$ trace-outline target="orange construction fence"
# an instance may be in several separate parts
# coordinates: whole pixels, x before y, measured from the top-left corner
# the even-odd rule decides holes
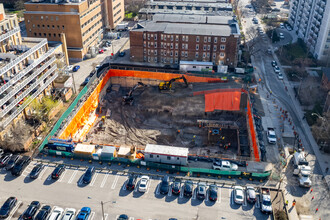
[[[249,100],[247,100],[247,106],[248,122],[251,134],[253,150],[254,151],[254,155],[255,161],[259,162],[260,161],[259,150],[258,152],[258,147],[256,139],[256,134],[254,128],[253,119],[250,104]]]

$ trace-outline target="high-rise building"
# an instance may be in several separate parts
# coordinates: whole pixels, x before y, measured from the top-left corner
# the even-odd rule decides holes
[[[326,0],[291,0],[290,3],[290,11],[289,22],[293,29],[297,33],[299,38],[303,39],[312,54],[316,58],[320,60],[329,59],[330,53],[330,2]]]
[[[3,141],[15,127],[20,127],[20,123],[31,114],[30,104],[34,99],[38,99],[45,95],[50,95],[50,90],[52,87],[52,83],[58,75],[55,54],[63,55],[60,43],[55,47],[49,47],[46,38],[21,38],[20,30],[16,15],[5,15],[2,4],[0,4],[0,92],[0,141]]]
[[[107,28],[113,29],[124,19],[125,15],[124,0],[101,0],[102,10],[102,16],[104,24],[104,27],[109,27]]]
[[[197,61],[212,62],[216,65],[226,65],[230,67],[236,67],[237,63],[238,47],[240,32],[237,22],[233,17],[198,15],[193,16],[187,15],[159,14],[154,16],[152,21],[145,21],[138,24],[136,29],[133,29],[130,33],[130,52],[131,60],[137,62],[161,63],[168,64],[177,64],[181,61]]]
[[[27,36],[32,37],[43,37],[48,39],[48,41],[61,41],[61,33],[65,34],[68,53],[69,58],[73,59],[82,60],[86,54],[90,53],[93,46],[97,45],[101,41],[103,32],[102,23],[101,0],[32,0],[24,4],[26,10],[24,13],[25,22],[26,26]]]

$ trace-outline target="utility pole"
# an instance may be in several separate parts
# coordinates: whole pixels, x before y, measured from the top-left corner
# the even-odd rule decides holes
[[[105,220],[104,210],[103,205],[104,205],[103,201],[101,201],[102,215],[102,220]]]

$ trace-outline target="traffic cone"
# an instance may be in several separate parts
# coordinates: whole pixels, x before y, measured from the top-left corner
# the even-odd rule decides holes
[[[313,188],[309,191],[312,193],[313,192]]]
[[[318,210],[318,209],[317,207],[315,212],[319,211]]]

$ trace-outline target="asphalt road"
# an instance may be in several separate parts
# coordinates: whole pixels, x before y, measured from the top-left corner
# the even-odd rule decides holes
[[[82,183],[82,177],[86,168],[67,168],[57,181],[52,180],[50,175],[54,168],[53,165],[46,166],[37,179],[33,180],[29,179],[29,174],[36,162],[34,160],[24,171],[20,177],[14,177],[7,171],[1,170],[0,175],[1,193],[0,203],[2,203],[10,196],[16,196],[18,199],[18,204],[7,220],[16,219],[22,214],[30,202],[35,200],[39,201],[43,205],[57,206],[64,209],[69,208],[74,208],[78,210],[85,206],[91,207],[92,213],[89,220],[102,220],[102,215],[101,200],[104,204],[104,208],[105,218],[111,220],[116,219],[118,215],[123,214],[130,216],[130,220],[137,219],[153,219],[164,220],[174,217],[181,220],[201,219],[205,220],[224,219],[270,219],[271,216],[260,213],[260,204],[259,200],[254,206],[244,201],[244,205],[236,205],[233,200],[232,187],[226,186],[219,186],[218,194],[219,196],[217,202],[212,202],[207,199],[203,200],[196,199],[196,189],[192,198],[185,198],[182,193],[182,188],[179,196],[173,195],[170,190],[167,195],[161,195],[159,191],[160,178],[155,178],[151,179],[147,193],[138,193],[137,188],[133,191],[127,190],[125,186],[127,179],[127,175],[120,173],[104,171],[100,172],[96,172],[90,184],[88,185]]]

